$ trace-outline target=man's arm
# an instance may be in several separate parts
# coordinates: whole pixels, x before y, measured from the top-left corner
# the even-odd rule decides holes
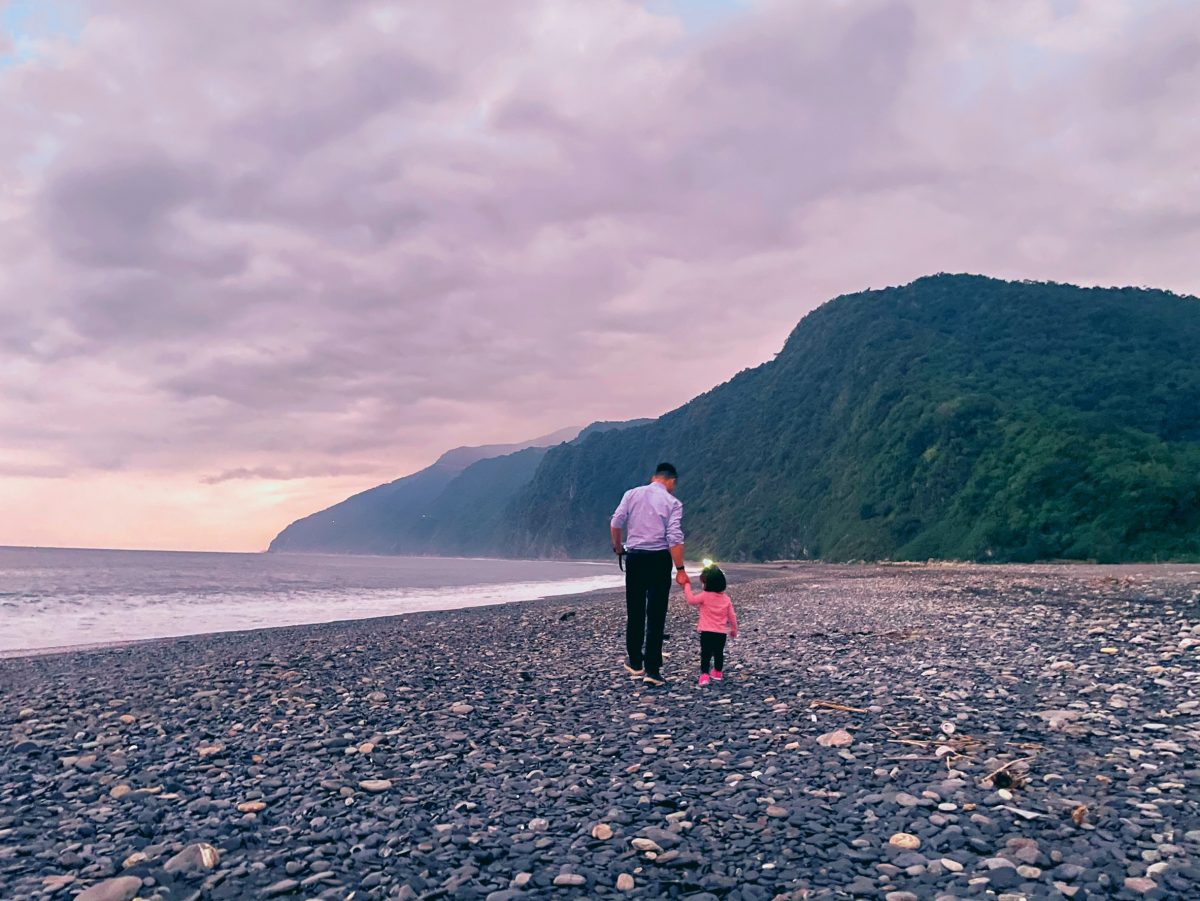
[[[676,503],[671,511],[668,520],[666,536],[672,558],[677,571],[676,581],[681,585],[689,581],[684,568],[684,537],[681,524],[683,511],[682,503]]]
[[[681,543],[671,546],[670,551],[677,572],[676,581],[681,585],[691,582],[684,568],[684,545]]]
[[[610,526],[611,541],[614,552],[620,554],[623,550],[623,531],[628,518],[628,501],[631,493],[627,491],[623,496],[611,519]]]

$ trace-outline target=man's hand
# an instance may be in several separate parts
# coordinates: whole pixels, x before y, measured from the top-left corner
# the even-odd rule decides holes
[[[615,554],[619,555],[624,553],[624,549],[623,542],[624,538],[622,529],[614,527],[610,528],[610,542]]]
[[[677,570],[676,582],[681,586],[690,584],[690,579],[685,570]]]

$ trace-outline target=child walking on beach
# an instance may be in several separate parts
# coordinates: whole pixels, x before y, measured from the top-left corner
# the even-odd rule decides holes
[[[700,574],[702,592],[694,592],[689,581],[683,584],[687,600],[690,605],[699,608],[699,620],[697,628],[700,634],[701,660],[701,670],[698,681],[699,686],[723,679],[724,655],[727,634],[735,639],[738,633],[736,617],[732,603],[726,592],[727,584],[725,575],[716,565],[707,564]]]

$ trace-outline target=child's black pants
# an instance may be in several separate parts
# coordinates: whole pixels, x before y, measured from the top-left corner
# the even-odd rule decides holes
[[[701,672],[710,673],[710,667],[720,671],[724,670],[724,651],[727,637],[725,633],[704,631],[700,633],[701,653]]]

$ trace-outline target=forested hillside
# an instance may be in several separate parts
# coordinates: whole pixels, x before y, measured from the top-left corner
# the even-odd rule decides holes
[[[417,553],[416,546],[426,546],[429,527],[423,521],[446,489],[463,473],[479,462],[533,448],[542,449],[582,434],[577,426],[519,444],[460,447],[446,452],[431,465],[415,473],[366,490],[292,523],[273,539],[268,550],[274,552],[303,552],[375,554]],[[511,499],[511,490],[503,502]]]
[[[583,429],[569,428],[519,444],[460,447],[443,454],[433,465],[410,475],[367,490],[289,525],[271,543],[269,551],[361,554],[461,556],[494,553],[503,530],[505,511],[519,491],[528,484],[549,446],[613,429],[626,428],[649,420],[627,422],[595,422]]]
[[[1108,561],[1200,558],[1200,301],[1150,289],[1086,289],[1051,283],[1009,282],[969,275],[938,275],[899,287],[838,297],[803,318],[775,360],[748,371],[645,426],[601,434],[547,451],[531,481],[514,499],[494,546],[511,555],[604,555],[608,516],[624,489],[644,480],[660,458],[679,465],[690,549],[723,559],[816,558],[1028,560],[1062,558]]]

